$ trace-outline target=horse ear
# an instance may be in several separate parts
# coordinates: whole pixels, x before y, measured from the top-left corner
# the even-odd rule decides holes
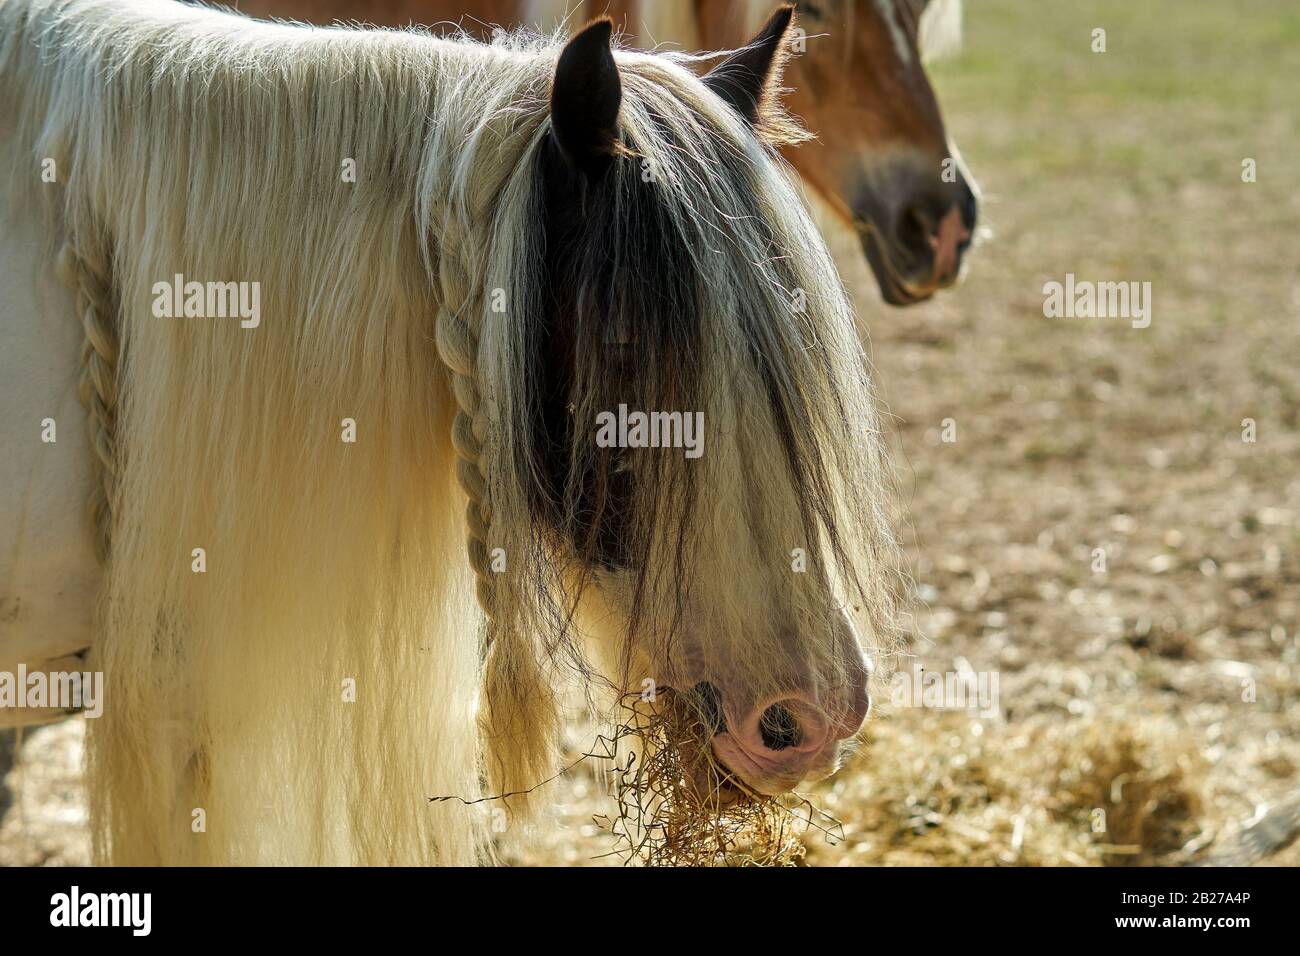
[[[753,40],[729,56],[702,78],[705,83],[753,126],[760,126],[780,84],[785,63],[790,54],[788,35],[794,20],[794,5],[786,4],[778,8]]]
[[[554,139],[565,159],[576,168],[589,175],[597,175],[617,152],[620,141],[617,119],[622,95],[620,78],[610,46],[612,21],[606,17],[592,22],[568,42],[558,61],[551,94],[551,115]]]

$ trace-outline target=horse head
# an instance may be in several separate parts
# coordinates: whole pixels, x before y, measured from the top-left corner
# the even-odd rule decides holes
[[[557,61],[546,124],[533,154],[534,173],[509,200],[510,214],[535,225],[528,255],[512,249],[500,272],[513,318],[485,316],[479,363],[501,396],[488,482],[493,539],[513,558],[500,625],[582,632],[592,673],[621,693],[671,686],[703,714],[717,759],[750,789],[774,794],[836,769],[842,743],[857,732],[868,710],[871,666],[863,645],[889,639],[894,623],[891,571],[894,543],[886,520],[884,467],[875,402],[852,311],[824,245],[775,153],[785,138],[799,135],[776,96],[794,8],[777,11],[754,40],[701,79],[669,56],[610,51],[610,23],[598,20],[571,40]],[[496,727],[522,726],[541,685],[518,681],[517,661],[489,662],[488,699]],[[553,656],[563,642],[551,640],[543,650]]]
[[[897,306],[922,301],[955,281],[975,228],[977,209],[976,190],[949,141],[934,92],[922,63],[923,54],[934,52],[959,29],[960,0],[809,0],[798,4],[800,26],[808,33],[792,63],[793,83],[788,106],[795,114],[815,118],[816,140],[789,153],[790,161],[842,219],[856,229],[885,300]],[[731,0],[704,0],[701,17],[704,45],[717,47],[734,28],[727,18],[756,15],[752,4],[737,5]]]

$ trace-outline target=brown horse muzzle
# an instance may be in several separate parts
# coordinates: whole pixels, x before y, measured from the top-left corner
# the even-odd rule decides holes
[[[934,293],[953,284],[959,276],[963,257],[972,242],[978,212],[976,195],[961,171],[950,184],[921,164],[910,162],[897,167],[887,179],[888,186],[878,182],[862,193],[854,209],[856,225],[867,258],[887,303],[904,306],[930,298]]]

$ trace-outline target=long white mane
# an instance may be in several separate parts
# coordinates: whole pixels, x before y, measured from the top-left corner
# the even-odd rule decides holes
[[[478,792],[474,715],[479,619],[469,588],[450,444],[451,389],[432,336],[438,304],[421,223],[432,229],[512,166],[511,146],[488,125],[507,102],[537,123],[544,108],[545,56],[413,36],[272,26],[167,2],[11,0],[0,5],[0,89],[20,134],[5,145],[11,197],[30,193],[27,176],[48,156],[60,172],[48,198],[53,235],[65,237],[59,265],[92,287],[121,358],[106,387],[118,396],[114,428],[99,437],[119,450],[97,666],[106,673],[108,706],[90,729],[90,784],[100,857],[122,862],[345,861],[466,862],[476,858],[480,831],[466,810],[424,803],[426,795]],[[258,282],[262,316],[255,330],[227,320],[154,318],[154,284],[183,269],[188,280]],[[345,418],[356,423],[356,444],[342,441]]]

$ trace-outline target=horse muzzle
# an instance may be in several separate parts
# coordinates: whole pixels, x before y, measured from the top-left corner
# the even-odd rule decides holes
[[[871,707],[867,688],[871,665],[864,657],[861,665],[852,667],[850,687],[827,704],[820,703],[812,693],[799,690],[770,697],[738,714],[727,702],[725,692],[707,681],[694,686],[690,697],[701,710],[704,725],[712,731],[712,752],[719,763],[748,789],[771,796],[791,791],[804,780],[824,778],[838,769],[843,742],[858,733]]]
[[[964,177],[959,175],[956,182],[941,190],[930,187],[916,190],[906,201],[884,208],[873,198],[855,213],[857,230],[866,256],[887,303],[903,306],[923,301],[957,281],[965,253],[971,244],[977,220],[978,203],[974,193]]]

